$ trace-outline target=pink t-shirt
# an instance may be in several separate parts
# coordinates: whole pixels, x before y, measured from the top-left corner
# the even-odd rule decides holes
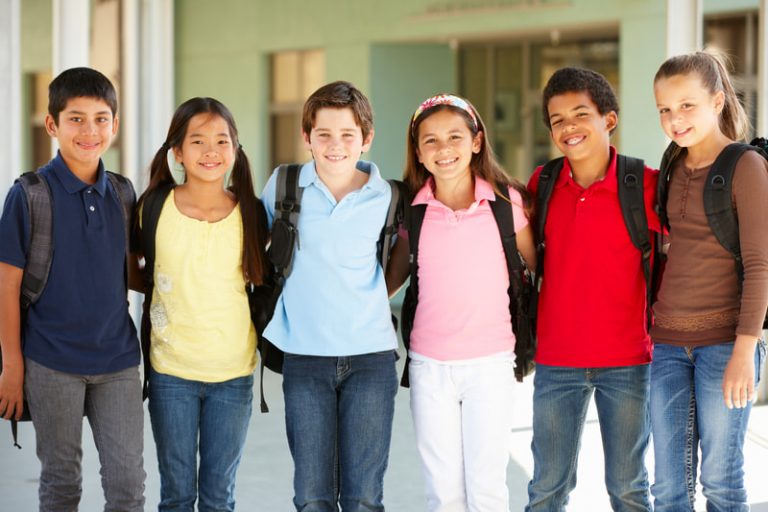
[[[508,294],[509,278],[499,231],[489,203],[496,198],[489,182],[475,178],[475,201],[465,210],[453,211],[435,198],[431,178],[416,195],[412,204],[427,204],[419,242],[418,266],[419,278],[419,298],[410,339],[410,351],[442,362],[478,358],[514,350],[515,339],[511,325]],[[511,187],[509,191],[516,233],[529,223],[523,211],[521,195]]]

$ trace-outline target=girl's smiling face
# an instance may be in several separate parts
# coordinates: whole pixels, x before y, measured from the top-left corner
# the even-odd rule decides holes
[[[471,175],[470,163],[473,155],[480,152],[483,134],[479,131],[474,137],[463,116],[449,109],[443,109],[431,114],[422,121],[417,128],[416,141],[416,150],[419,162],[433,175],[436,181],[454,181]]]
[[[223,181],[225,175],[233,166],[235,159],[235,149],[230,133],[229,125],[222,117],[214,114],[204,113],[193,116],[190,120],[182,144],[173,150],[177,163],[183,164],[188,181],[196,181],[210,182]]]
[[[724,104],[724,95],[722,90],[712,95],[696,73],[675,75],[657,80],[654,85],[654,92],[662,128],[666,135],[681,147],[692,147],[719,131],[719,120]]]

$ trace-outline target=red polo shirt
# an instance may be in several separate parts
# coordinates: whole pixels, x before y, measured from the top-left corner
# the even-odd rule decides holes
[[[646,292],[640,252],[632,243],[623,219],[618,196],[615,150],[612,146],[610,163],[605,178],[584,189],[573,180],[569,163],[566,158],[550,199],[545,230],[544,277],[539,301],[537,363],[547,365],[586,368],[624,366],[648,363],[651,359],[651,343],[646,327]],[[654,209],[654,204],[658,171],[646,167],[644,190],[646,209],[650,230],[659,232],[659,221]],[[541,166],[531,178],[528,187],[535,196]]]

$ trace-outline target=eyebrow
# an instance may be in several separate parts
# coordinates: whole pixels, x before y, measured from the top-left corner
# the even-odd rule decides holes
[[[86,115],[87,115],[87,113],[82,111],[76,110],[69,110],[64,112],[65,114]],[[105,111],[100,111],[95,113],[95,115],[110,115],[113,113],[109,110],[103,110]]]
[[[193,138],[194,137],[204,137],[207,135],[200,133],[193,133],[189,134],[189,137]],[[213,136],[220,137],[230,137],[230,133],[222,132],[215,135]]]

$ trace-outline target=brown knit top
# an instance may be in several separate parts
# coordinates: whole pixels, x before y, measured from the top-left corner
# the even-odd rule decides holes
[[[670,227],[668,257],[657,299],[653,307],[656,322],[650,333],[654,342],[694,347],[734,341],[736,334],[760,336],[768,302],[768,162],[754,151],[746,151],[737,163],[733,180],[733,200],[739,223],[740,244],[744,270],[743,288],[740,293],[734,258],[716,239],[710,228],[704,211],[703,192],[710,166],[699,169],[686,169],[683,157],[678,158],[669,185],[667,208]]]

